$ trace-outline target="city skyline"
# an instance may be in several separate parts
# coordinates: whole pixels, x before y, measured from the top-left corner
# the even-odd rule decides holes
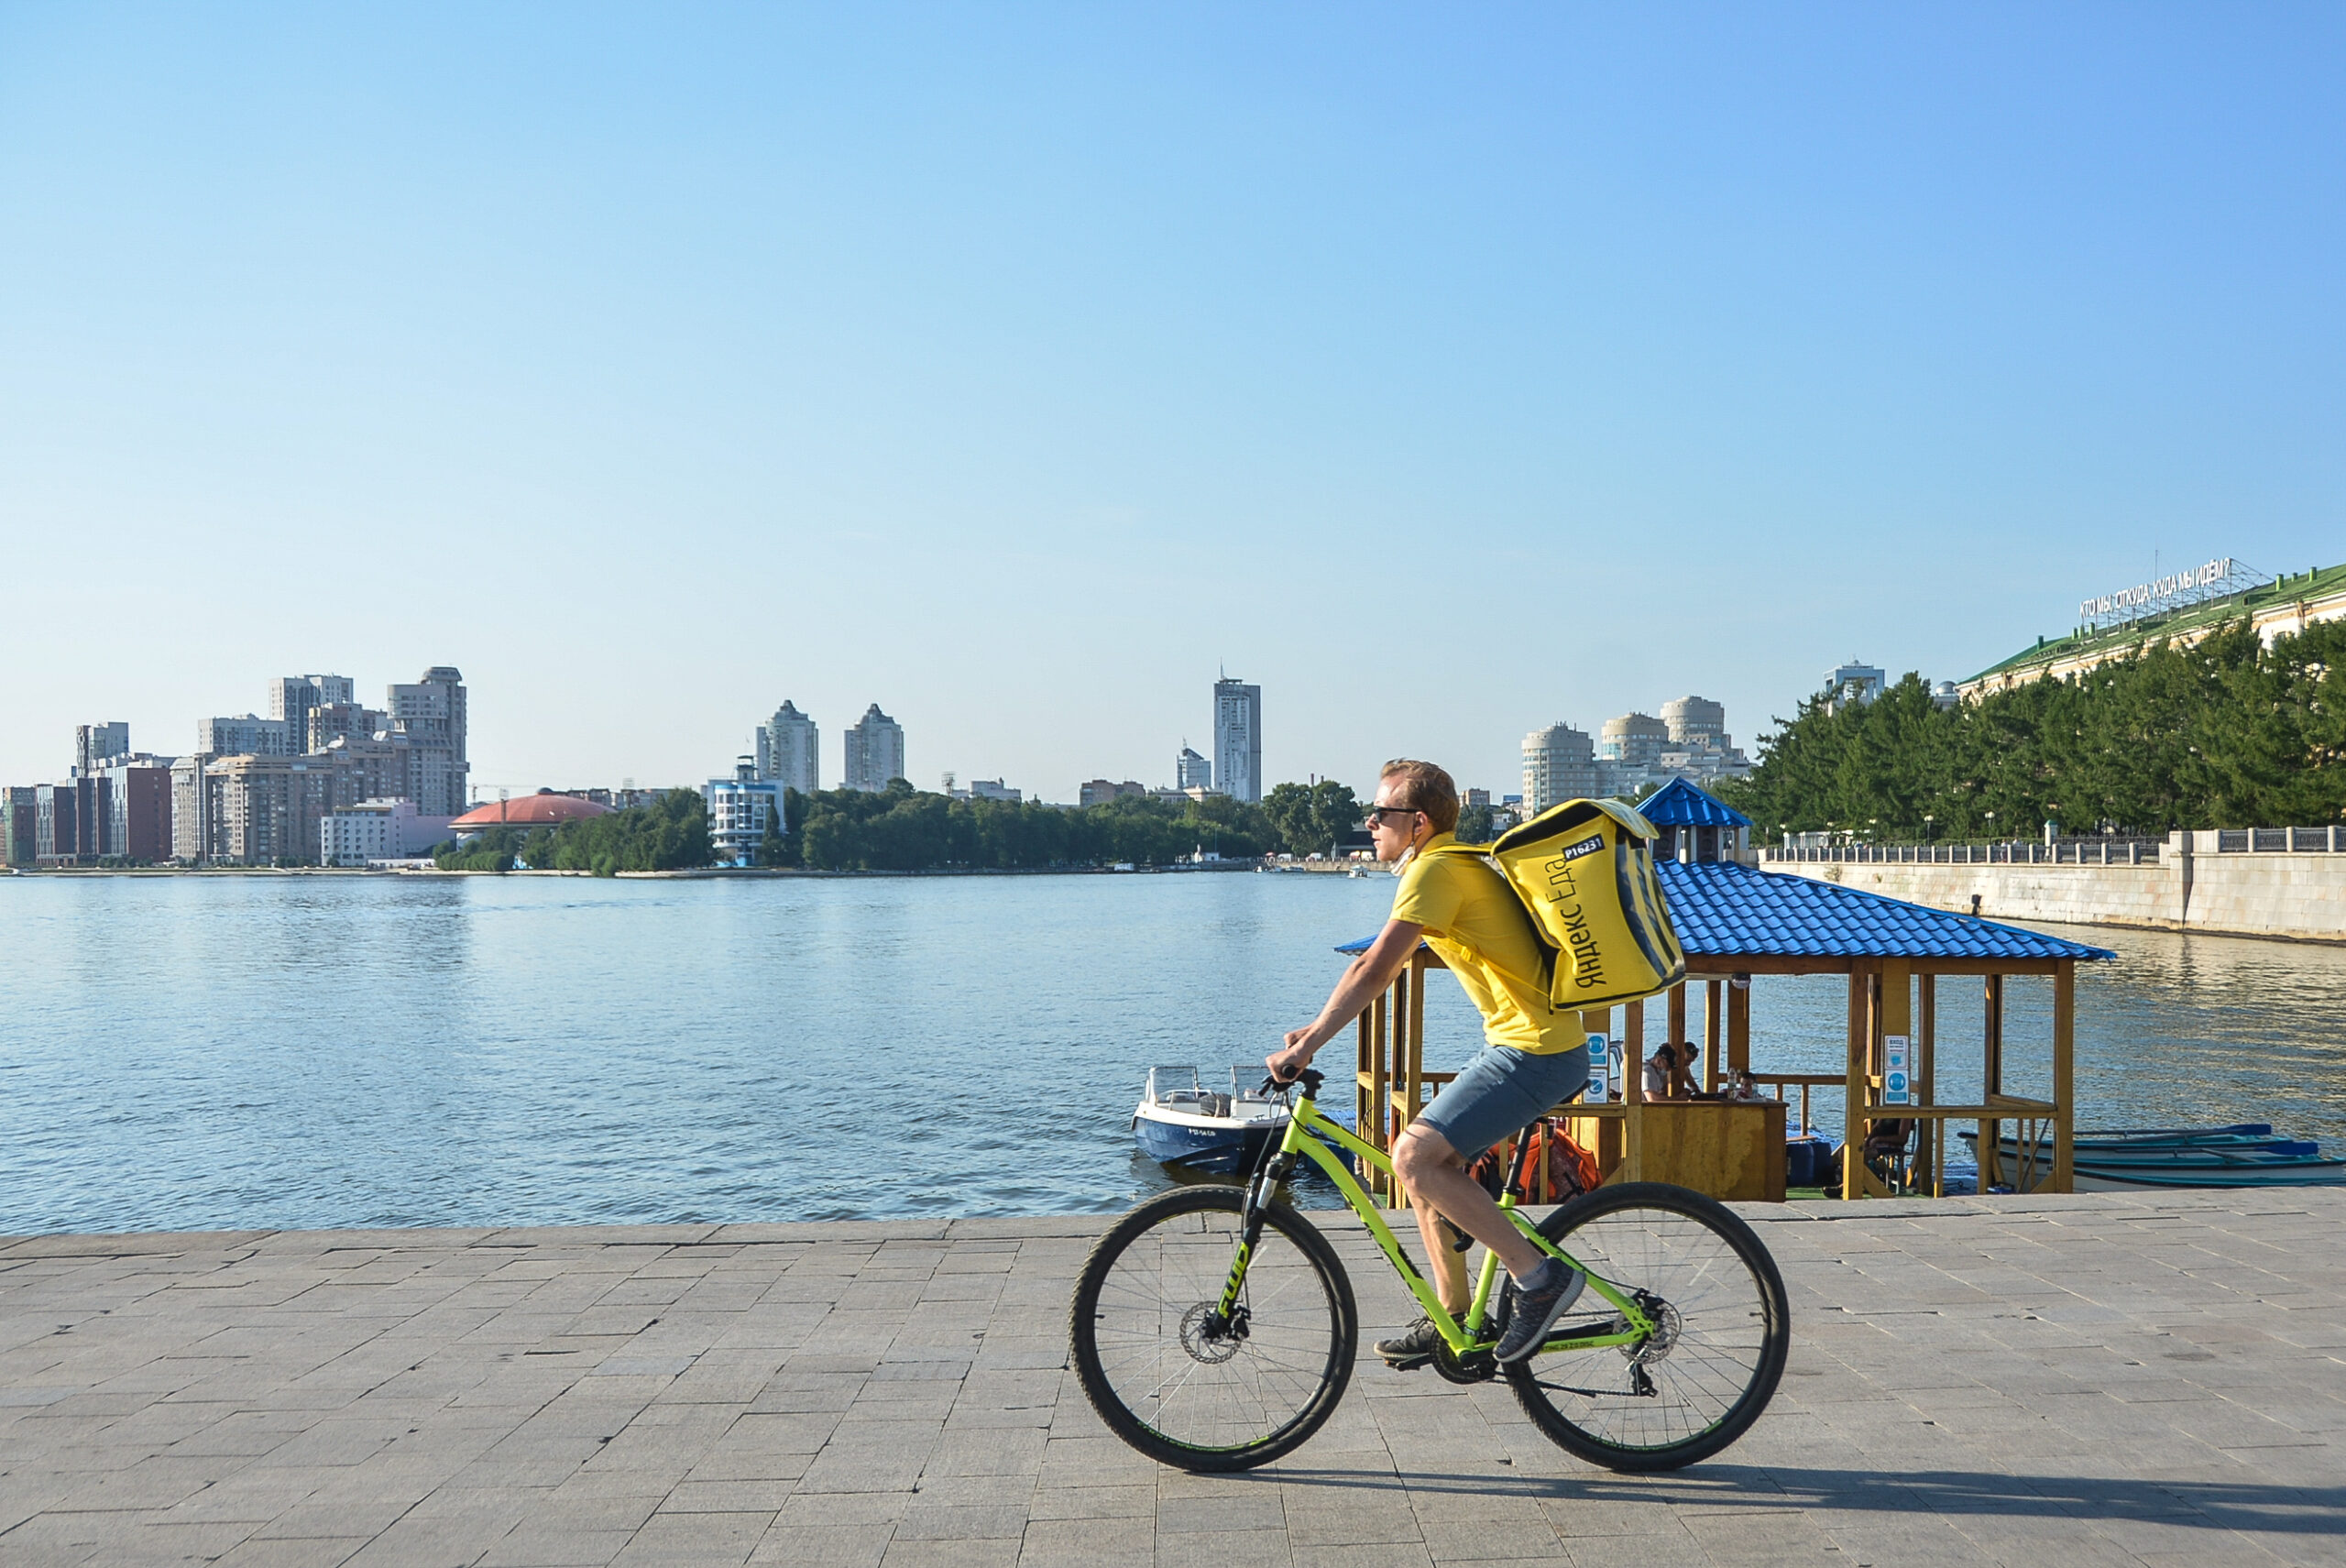
[[[1995,12],[1425,10],[507,13],[411,7],[310,16],[231,3],[199,14],[15,7],[0,14],[0,218],[17,240],[0,254],[0,499],[13,598],[0,657],[40,674],[0,704],[0,779],[54,776],[60,737],[102,714],[155,744],[259,670],[393,667],[426,647],[470,677],[476,790],[720,772],[783,689],[835,729],[886,693],[923,776],[1005,777],[1048,799],[1102,774],[1162,782],[1168,738],[1198,734],[1196,673],[1224,661],[1272,696],[1262,777],[1365,779],[1396,753],[1501,788],[1527,729],[1564,713],[1593,723],[1654,692],[1702,690],[1735,712],[1749,749],[1844,658],[1960,681],[2075,623],[2080,600],[2223,556],[2276,574],[2336,559],[2346,298],[2334,287],[2346,149],[2346,18],[2334,9]],[[696,632],[748,630],[754,658],[707,659]]]

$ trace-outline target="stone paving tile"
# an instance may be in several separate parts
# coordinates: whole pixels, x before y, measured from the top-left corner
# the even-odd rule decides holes
[[[2346,1193],[1753,1206],[1795,1302],[1792,1363],[1770,1415],[1727,1454],[1672,1475],[1595,1471],[1543,1440],[1500,1386],[1464,1389],[1364,1364],[1336,1417],[1306,1446],[1260,1473],[1211,1477],[1161,1469],[1107,1435],[1065,1366],[1063,1306],[1099,1218],[531,1230],[0,1238],[0,1568],[193,1560],[248,1568],[413,1563],[584,1568],[635,1563],[919,1564],[1437,1565],[1617,1563],[1625,1552],[1683,1563],[2346,1563],[2346,1256],[2335,1245]],[[1351,1270],[1369,1338],[1413,1310],[1354,1222],[1320,1216]]]

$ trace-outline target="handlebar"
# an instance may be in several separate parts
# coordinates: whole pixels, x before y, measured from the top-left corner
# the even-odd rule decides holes
[[[1316,1098],[1325,1080],[1325,1075],[1319,1070],[1307,1068],[1295,1080],[1282,1080],[1274,1076],[1266,1076],[1258,1091],[1266,1094],[1291,1088],[1299,1082],[1307,1098]]]

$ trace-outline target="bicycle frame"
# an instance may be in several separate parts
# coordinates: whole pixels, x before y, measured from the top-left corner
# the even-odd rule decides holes
[[[1390,1157],[1321,1113],[1308,1088],[1298,1088],[1284,1141],[1250,1182],[1239,1244],[1218,1311],[1226,1321],[1238,1308],[1249,1258],[1261,1229],[1260,1213],[1302,1157],[1310,1159],[1334,1183],[1349,1209],[1358,1216],[1452,1352],[1460,1354],[1489,1350],[1496,1342],[1485,1335],[1499,1266],[1497,1256],[1486,1249],[1464,1323],[1443,1308],[1434,1288],[1409,1259],[1377,1208],[1330,1142],[1377,1170],[1391,1174]],[[1592,1271],[1585,1271],[1588,1287],[1612,1309],[1626,1328],[1620,1332],[1550,1340],[1546,1348],[1552,1351],[1636,1345],[1653,1335],[1655,1323],[1639,1303]],[[1542,1251],[1576,1268],[1582,1266],[1545,1238],[1518,1208],[1512,1182],[1496,1201],[1517,1230]]]

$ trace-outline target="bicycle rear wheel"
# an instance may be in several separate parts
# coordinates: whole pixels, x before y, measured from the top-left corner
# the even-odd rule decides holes
[[[1752,1229],[1721,1203],[1691,1190],[1658,1182],[1603,1187],[1558,1209],[1538,1229],[1595,1276],[1638,1300],[1661,1328],[1645,1344],[1540,1353],[1504,1368],[1520,1405],[1553,1442],[1593,1464],[1621,1471],[1667,1471],[1709,1457],[1738,1439],[1765,1409],[1781,1376],[1789,1348],[1791,1313],[1780,1273]],[[1609,1305],[1591,1288],[1552,1332],[1556,1339],[1617,1332]]]
[[[1081,1271],[1070,1310],[1071,1357],[1086,1396],[1109,1427],[1131,1446],[1162,1463],[1195,1471],[1232,1471],[1266,1464],[1304,1442],[1331,1415],[1348,1382],[1357,1346],[1357,1316],[1349,1280],[1327,1239],[1287,1204],[1272,1205],[1247,1266],[1240,1302],[1241,1332],[1216,1333],[1211,1321],[1238,1249],[1245,1196],[1244,1189],[1216,1185],[1178,1189],[1140,1204],[1096,1244]]]

